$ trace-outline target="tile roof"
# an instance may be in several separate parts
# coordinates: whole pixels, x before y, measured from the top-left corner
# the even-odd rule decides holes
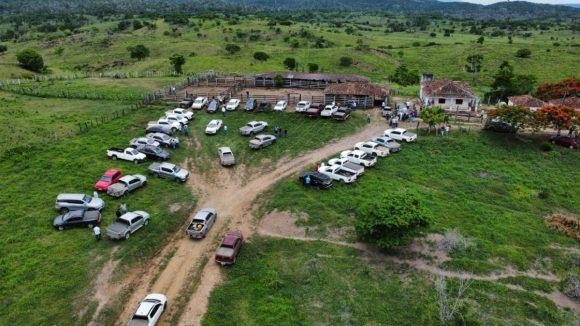
[[[314,81],[342,82],[370,82],[369,78],[355,75],[341,74],[312,73],[285,72],[281,73],[271,72],[273,73],[264,73],[255,75],[255,78],[262,78],[273,79],[277,75],[281,75],[285,79],[309,80]]]
[[[570,96],[572,97],[567,97],[563,99],[554,99],[549,101],[550,106],[551,105],[562,105],[570,107],[577,109],[580,109],[580,98],[575,96]]]
[[[360,96],[364,96],[385,97],[389,95],[389,91],[388,87],[375,84],[367,83],[351,83],[333,84],[328,86],[324,91],[325,94],[343,95]]]
[[[508,101],[512,103],[516,106],[521,106],[529,108],[540,108],[546,105],[547,103],[541,100],[536,98],[529,95],[519,95],[521,96],[516,96],[508,97]]]
[[[461,98],[477,98],[477,96],[473,93],[468,85],[464,83],[459,81],[445,80],[435,80],[431,81],[425,81],[421,83],[421,87],[423,91],[423,96],[428,97],[440,97],[444,98],[448,97]]]

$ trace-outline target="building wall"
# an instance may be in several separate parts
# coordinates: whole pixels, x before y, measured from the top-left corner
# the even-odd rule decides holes
[[[431,106],[439,106],[445,109],[449,110],[470,111],[474,108],[469,105],[475,103],[475,108],[477,107],[477,103],[475,99],[465,98],[448,98],[428,97],[423,100],[423,102],[427,101]]]

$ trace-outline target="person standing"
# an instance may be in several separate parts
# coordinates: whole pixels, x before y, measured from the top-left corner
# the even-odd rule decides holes
[[[305,185],[308,186],[309,186],[311,181],[310,176],[311,175],[307,175],[305,178]]]
[[[225,118],[226,114],[226,108],[223,104],[221,108],[222,114]]]
[[[98,192],[96,191],[94,191],[93,194],[93,198],[99,198]]]
[[[228,129],[227,125],[224,125],[223,130],[224,130],[224,134],[227,135],[228,131]]]
[[[95,237],[96,241],[99,241],[101,237],[101,233],[100,228],[99,226],[95,226],[93,229],[93,233]]]
[[[371,121],[371,117],[370,113],[367,113],[367,122],[369,125]]]
[[[449,134],[450,128],[449,124],[445,124],[445,135],[448,136]]]
[[[127,205],[125,203],[121,203],[116,212],[116,216],[119,217],[127,213]]]
[[[185,124],[182,129],[183,132],[185,136],[188,136],[189,134],[189,129],[187,124]],[[175,141],[172,142],[175,143]]]
[[[284,137],[288,137],[288,129],[284,129]]]

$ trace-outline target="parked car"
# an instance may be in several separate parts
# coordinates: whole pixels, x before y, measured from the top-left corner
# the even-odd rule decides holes
[[[208,103],[208,99],[205,97],[197,97],[192,104],[191,108],[193,109],[200,110],[204,108],[207,104]]]
[[[118,181],[123,175],[122,171],[115,169],[108,169],[102,176],[94,185],[94,189],[98,191],[107,191],[108,187]]]
[[[566,136],[554,136],[550,138],[551,142],[560,146],[567,147],[571,149],[577,148],[579,147],[579,143],[577,139]]]
[[[183,99],[179,104],[180,108],[187,109],[191,108],[192,105],[194,101],[190,99]]]
[[[160,178],[164,178],[172,180],[178,180],[182,182],[186,181],[189,175],[189,171],[185,170],[174,164],[170,163],[152,163],[148,168],[149,173]]]
[[[205,130],[205,133],[209,135],[211,134],[215,135],[223,125],[223,121],[219,119],[214,119],[209,122]]]
[[[175,132],[182,129],[182,125],[180,122],[176,121],[171,121],[165,117],[162,117],[156,121],[152,121],[148,123],[148,126],[160,125],[165,126],[169,128],[174,132]]]
[[[161,145],[159,146],[173,146],[173,143],[175,143],[175,147],[179,145],[179,139],[176,137],[172,137],[163,133],[149,133],[145,135],[147,136],[145,137],[150,138],[156,141]]]
[[[135,163],[143,162],[146,158],[146,155],[140,152],[133,148],[125,148],[127,149],[115,148],[114,147],[107,150],[107,156],[114,160],[121,159],[121,160],[132,161]]]
[[[134,148],[138,146],[144,145],[159,146],[161,144],[153,139],[145,137],[140,137],[138,138],[134,138],[130,140],[129,145],[130,146]]]
[[[77,227],[84,227],[93,228],[93,226],[99,224],[101,220],[101,215],[100,211],[96,210],[76,210],[74,211],[70,211],[56,217],[53,222],[53,226],[58,230],[62,231],[66,228]]]
[[[226,110],[231,111],[233,111],[237,109],[240,104],[240,100],[238,99],[230,99],[227,104],[226,106]]]
[[[166,113],[165,118],[174,124],[176,123],[180,124],[179,125],[180,130],[185,125],[189,123],[189,119],[188,119],[184,116],[183,116],[176,114],[170,113]]]
[[[414,133],[408,132],[406,129],[402,128],[397,128],[393,129],[389,129],[385,130],[384,135],[396,140],[404,141],[408,142],[412,142],[416,141],[417,137],[418,136]]]
[[[345,183],[351,183],[357,180],[356,174],[348,171],[337,165],[329,166],[325,165],[321,165],[318,170],[318,172],[326,175],[332,179],[338,181]]]
[[[253,98],[250,98],[246,101],[244,109],[246,111],[253,111],[257,108],[258,104],[258,102],[257,100]]]
[[[370,139],[370,141],[380,144],[385,147],[388,148],[390,153],[399,152],[401,149],[401,145],[393,139],[387,136],[378,136]]]
[[[174,132],[174,129],[169,126],[165,125],[155,124],[150,124],[152,125],[148,125],[146,129],[146,133],[162,133],[167,135],[172,136]]]
[[[116,219],[114,223],[109,226],[106,231],[108,237],[112,239],[129,239],[130,235],[134,233],[143,226],[148,224],[150,216],[147,212],[141,211],[135,211],[133,212],[128,212],[122,215]]]
[[[220,160],[221,165],[226,166],[236,165],[235,164],[235,159],[232,150],[228,147],[221,147],[219,148],[218,149],[218,156]]]
[[[272,107],[271,103],[267,102],[260,102],[256,109],[256,112],[268,112],[272,111]]]
[[[209,113],[216,113],[218,111],[219,105],[217,104],[219,104],[217,100],[211,100],[207,106],[206,111]]]
[[[285,110],[287,107],[287,102],[284,100],[279,100],[274,107],[274,111],[285,111]]]
[[[57,196],[55,203],[55,208],[56,210],[64,213],[69,211],[84,210],[94,210],[101,211],[105,206],[105,202],[101,198],[97,198],[93,197],[83,194],[70,194],[64,193]]]
[[[366,167],[370,167],[375,165],[377,161],[376,157],[374,157],[362,151],[358,150],[347,150],[342,152],[341,151],[340,157],[343,158],[348,158],[351,162],[362,165]]]
[[[339,121],[345,121],[351,117],[351,109],[346,107],[340,107],[332,114],[332,118]]]
[[[331,187],[332,185],[332,179],[326,175],[318,172],[308,171],[304,172],[302,172],[299,176],[299,180],[303,185],[307,186],[319,187],[317,188],[327,189]],[[310,179],[310,184],[308,185],[306,183],[306,178],[309,177]]]
[[[129,322],[128,326],[155,326],[159,320],[161,315],[167,307],[167,299],[165,295],[157,293],[148,294],[144,299],[139,305],[136,311]]]
[[[310,102],[308,101],[301,101],[297,103],[295,110],[295,112],[300,113],[305,113],[310,107]]]
[[[363,174],[365,170],[364,166],[362,165],[351,162],[348,158],[344,157],[344,158],[337,157],[339,158],[333,158],[328,161],[328,164],[332,166],[335,165],[341,166],[344,169],[357,175],[357,177]]]
[[[165,150],[161,149],[160,147],[149,145],[141,145],[136,147],[136,149],[140,152],[144,154],[150,159],[155,159],[166,160],[170,159],[170,153]]]
[[[322,111],[320,112],[320,116],[323,117],[331,117],[338,109],[334,102],[332,104],[326,105]]]
[[[217,215],[216,210],[212,208],[204,208],[197,212],[187,227],[186,234],[192,238],[196,239],[205,238],[207,234],[216,221]]]
[[[215,261],[223,266],[228,265],[234,264],[238,255],[240,250],[243,243],[243,234],[239,231],[230,231],[226,232],[216,252],[215,257]]]
[[[249,141],[249,147],[253,149],[260,149],[268,146],[271,145],[276,142],[276,137],[272,135],[263,134],[259,134]]]
[[[355,144],[354,149],[356,150],[360,150],[369,154],[373,156],[384,157],[386,157],[389,153],[389,149],[377,143],[371,142],[360,142]]]
[[[244,136],[251,136],[258,133],[263,131],[268,125],[268,123],[264,121],[251,121],[239,129],[240,134]]]
[[[326,107],[322,104],[318,103],[312,103],[308,109],[306,110],[305,115],[309,117],[319,117],[321,113],[324,109]]]
[[[187,120],[191,120],[195,117],[194,116],[193,112],[184,108],[175,108],[175,109],[167,111],[166,112],[166,116],[169,114],[173,114],[177,116],[182,118],[186,118]]]
[[[121,178],[114,184],[108,187],[107,194],[114,197],[119,197],[123,196],[127,193],[141,187],[145,187],[147,184],[147,180],[146,176],[138,174],[133,175],[126,175]]]

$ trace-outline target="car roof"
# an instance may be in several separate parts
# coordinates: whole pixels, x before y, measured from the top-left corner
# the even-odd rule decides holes
[[[196,100],[202,99],[201,100],[205,99],[205,97],[204,97],[200,96],[195,99]]]
[[[403,128],[396,128],[391,130],[395,131],[404,132],[407,130]]]
[[[230,148],[231,147],[220,147],[219,150],[223,152],[232,152]]]
[[[165,163],[161,163],[160,165],[161,166],[159,167],[172,169],[177,165],[170,163],[163,162]]]
[[[135,313],[135,315],[142,316],[148,316],[150,311],[152,310],[156,303],[148,300],[141,302],[141,303]]]
[[[119,217],[119,219],[128,220],[130,220],[139,215],[135,212],[127,212]]]
[[[233,232],[229,232],[225,234],[222,243],[228,245],[234,245],[235,242],[238,238],[239,240],[239,235],[237,233]]]
[[[209,124],[215,124],[221,122],[221,120],[219,119],[214,119],[210,121]]]
[[[124,176],[118,180],[122,181],[129,181],[135,179],[136,179],[136,177],[132,175],[126,175]]]
[[[103,175],[104,176],[111,176],[117,173],[118,172],[120,172],[120,170],[116,169],[110,169],[106,171]]]
[[[57,200],[81,200],[87,195],[83,194],[77,194],[63,193],[65,194],[60,194],[57,196]]]
[[[195,217],[197,217],[201,215],[201,217],[205,217],[205,214],[210,213],[211,213],[215,214],[216,210],[212,208],[203,208],[196,213]]]
[[[353,154],[360,155],[364,155],[365,153],[364,151],[360,150],[354,150],[350,152]]]
[[[311,103],[309,101],[299,101],[298,104],[302,104]]]

